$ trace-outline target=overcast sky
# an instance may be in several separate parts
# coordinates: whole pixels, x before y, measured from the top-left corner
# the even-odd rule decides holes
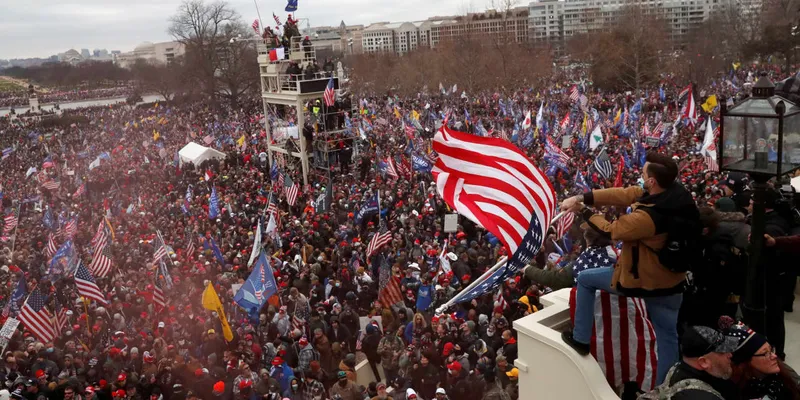
[[[80,48],[131,51],[138,44],[145,41],[158,42],[172,40],[166,32],[169,17],[174,14],[181,0],[0,0],[0,59],[46,57],[74,48],[80,52]],[[476,11],[484,9],[490,0],[299,0],[297,18],[309,18],[311,26],[338,25],[342,19],[348,24],[366,24],[382,21],[422,20],[431,16],[459,14],[468,9]],[[286,0],[257,0],[263,21],[271,20],[273,11],[284,21],[287,13],[283,11]],[[227,0],[249,24],[257,17],[256,8],[252,0]]]

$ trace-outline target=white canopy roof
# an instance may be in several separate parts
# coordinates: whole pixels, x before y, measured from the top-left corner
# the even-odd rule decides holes
[[[199,165],[204,161],[211,159],[225,159],[225,154],[217,150],[203,146],[193,142],[190,142],[179,151],[180,165],[191,162],[195,165]]]

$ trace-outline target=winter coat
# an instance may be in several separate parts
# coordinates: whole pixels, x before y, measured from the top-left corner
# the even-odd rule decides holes
[[[608,222],[603,214],[595,214],[588,208],[583,211],[583,217],[593,229],[615,241],[619,240],[623,242],[622,250],[611,281],[611,286],[628,296],[664,296],[682,292],[686,272],[672,272],[660,264],[657,251],[664,247],[667,237],[664,227],[669,216],[679,216],[689,219],[699,219],[699,212],[690,193],[680,183],[674,183],[663,192],[655,195],[647,194],[641,187],[613,188],[590,191],[584,195],[584,201],[587,205],[624,207],[631,206],[632,210],[630,214],[623,215],[613,222]]]
[[[405,349],[405,345],[403,341],[400,337],[390,334],[382,338],[378,346],[377,350],[381,358],[381,363],[384,369],[395,370],[399,368],[399,357]]]

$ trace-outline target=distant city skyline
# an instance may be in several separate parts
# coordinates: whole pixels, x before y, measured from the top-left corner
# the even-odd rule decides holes
[[[30,0],[23,2],[15,0],[0,0],[0,38],[0,59],[46,58],[68,50],[99,49],[130,51],[143,42],[161,42],[174,40],[167,34],[168,18],[176,13],[181,0],[68,0],[55,3],[44,0]],[[338,26],[343,19],[347,24],[369,24],[382,21],[398,21],[423,20],[436,15],[455,15],[467,10],[482,11],[488,6],[490,0],[407,0],[400,2],[393,0],[299,0],[297,18],[308,18],[311,26]],[[284,10],[286,0],[259,0],[257,1],[263,23],[273,26],[272,13],[276,13],[283,22],[287,14]],[[228,0],[229,4],[239,13],[248,25],[258,17],[253,0]],[[518,5],[527,5],[527,1],[520,1]]]

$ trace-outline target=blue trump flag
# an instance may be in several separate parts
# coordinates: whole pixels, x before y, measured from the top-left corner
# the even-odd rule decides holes
[[[72,243],[72,241],[68,240],[61,246],[51,260],[49,267],[49,271],[45,279],[54,282],[63,277],[67,272],[72,270],[72,266],[76,264],[75,255]]]
[[[412,158],[413,170],[415,171],[430,172],[432,167],[430,162],[426,159],[416,154],[412,154]]]
[[[285,10],[287,12],[293,12],[297,10],[298,4],[298,0],[288,0]]]
[[[27,292],[26,287],[26,281],[24,275],[21,275],[18,282],[17,286],[14,291],[11,295],[9,301],[4,309],[4,313],[8,312],[12,315],[16,316],[20,310],[19,303],[25,296]]]
[[[260,252],[259,256],[252,272],[240,289],[234,296],[234,301],[241,307],[246,310],[252,319],[258,320],[259,315],[259,311],[266,301],[270,297],[277,292],[277,288],[272,269],[268,263],[264,252]]]
[[[361,224],[364,218],[368,216],[378,212],[379,206],[378,194],[376,193],[368,200],[364,203],[355,216],[355,224]]]
[[[213,186],[209,201],[209,219],[211,220],[216,219],[219,214],[219,202],[217,192],[215,187]]]

